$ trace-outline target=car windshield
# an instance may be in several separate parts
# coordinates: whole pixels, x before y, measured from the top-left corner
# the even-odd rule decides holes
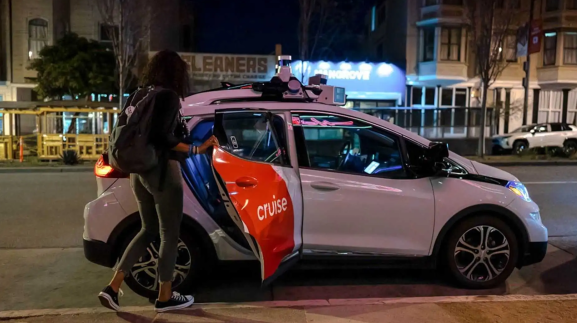
[[[527,125],[529,126],[525,126],[518,128],[511,132],[512,133],[523,133],[528,132],[536,126],[534,125]]]

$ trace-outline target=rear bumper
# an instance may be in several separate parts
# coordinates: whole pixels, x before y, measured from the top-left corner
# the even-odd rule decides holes
[[[89,240],[84,239],[83,242],[84,253],[87,260],[96,264],[107,267],[112,268],[116,263],[116,259],[114,259],[111,245],[107,243],[99,241]]]
[[[544,258],[547,252],[548,242],[530,242],[527,250],[518,267],[526,266],[537,263],[541,262]]]

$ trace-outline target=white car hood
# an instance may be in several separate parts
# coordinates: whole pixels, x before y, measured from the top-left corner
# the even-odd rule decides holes
[[[489,166],[475,161],[471,161],[472,165],[476,169],[478,174],[481,175],[497,179],[511,181],[518,181],[518,179],[513,175],[507,172],[502,170],[495,167]]]
[[[474,161],[468,159],[458,155],[452,152],[450,152],[449,158],[456,162],[464,168],[470,173],[489,177],[502,180],[513,181],[518,181],[518,179],[513,175],[507,172],[497,168]]]

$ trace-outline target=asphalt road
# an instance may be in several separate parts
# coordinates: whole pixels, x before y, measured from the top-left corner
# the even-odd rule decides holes
[[[197,287],[196,295],[199,302],[234,302],[245,301],[418,296],[441,296],[475,294],[554,294],[577,293],[577,282],[573,278],[577,272],[577,200],[577,167],[541,167],[504,168],[526,183],[532,198],[540,205],[544,222],[549,229],[552,246],[544,262],[515,272],[505,285],[491,290],[479,291],[463,290],[450,285],[434,272],[413,270],[333,270],[329,271],[297,270],[289,272],[268,288],[260,288],[258,270],[250,265],[223,269]],[[83,206],[97,195],[92,172],[82,173],[34,173],[0,174],[0,285],[14,292],[0,294],[0,311],[39,308],[98,307],[95,295],[110,279],[112,271],[85,261],[81,247]],[[125,290],[126,296],[120,301],[125,305],[144,305],[148,302]]]

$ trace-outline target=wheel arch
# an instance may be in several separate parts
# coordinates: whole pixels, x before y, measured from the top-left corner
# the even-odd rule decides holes
[[[115,265],[116,261],[123,255],[120,254],[122,245],[124,241],[123,237],[132,231],[139,230],[141,223],[140,217],[138,212],[136,212],[123,219],[114,229],[107,240],[107,244],[111,245],[113,252],[111,253],[112,261]],[[217,261],[216,249],[205,229],[195,220],[186,214],[183,214],[182,226],[181,229],[191,233],[192,238],[201,244],[201,251],[206,258],[206,260],[212,263]]]
[[[529,235],[521,219],[511,211],[501,206],[489,204],[485,204],[481,205],[475,205],[462,210],[450,218],[440,231],[435,241],[432,254],[432,258],[435,263],[438,261],[441,249],[446,242],[446,240],[450,232],[461,222],[469,218],[479,215],[488,215],[495,216],[509,225],[518,239],[519,247],[519,254],[516,267],[519,267],[527,251],[529,243]]]

